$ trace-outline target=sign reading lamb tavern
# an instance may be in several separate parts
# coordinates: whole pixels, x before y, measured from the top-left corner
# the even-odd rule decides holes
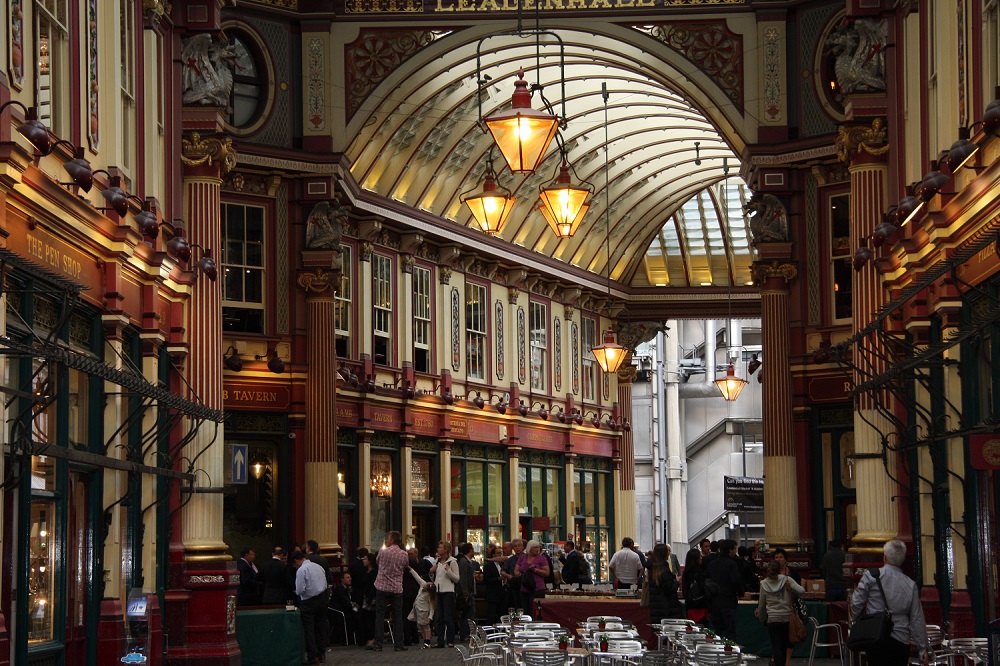
[[[735,512],[758,511],[764,510],[764,480],[760,478],[724,476],[725,487],[724,492],[725,510]]]
[[[241,384],[226,382],[223,389],[223,396],[224,408],[228,410],[254,409],[259,410],[287,410],[290,404],[290,395],[288,386],[273,384]]]
[[[518,0],[340,0],[336,12],[356,15],[468,13],[479,13],[518,12]],[[521,0],[522,11],[561,12],[575,13],[581,11],[646,10],[656,8],[733,5],[743,5],[747,0]]]

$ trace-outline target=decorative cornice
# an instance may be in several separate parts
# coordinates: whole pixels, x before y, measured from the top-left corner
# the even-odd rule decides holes
[[[252,166],[305,173],[324,174],[333,174],[340,178],[344,176],[344,171],[339,163],[317,163],[256,154],[245,153],[240,156],[240,165]]]
[[[749,164],[755,166],[771,166],[790,165],[801,162],[814,160],[826,157],[833,156],[836,152],[836,146],[828,146],[830,145],[786,153],[778,154],[764,154],[754,155],[749,158]]]
[[[237,154],[230,138],[218,138],[212,137],[203,139],[199,133],[193,133],[189,139],[182,139],[182,154],[181,159],[183,164],[190,167],[205,165],[211,166],[215,160],[219,162],[221,175],[226,176],[237,164]]]
[[[340,282],[340,274],[319,269],[311,272],[304,272],[300,274],[297,281],[298,285],[307,292],[321,294],[330,290],[335,291]]]
[[[790,282],[797,277],[798,273],[797,268],[794,264],[788,263],[779,263],[777,260],[770,263],[757,262],[752,265],[752,274],[755,286],[762,287],[767,280],[773,278],[783,278],[786,282]]]
[[[838,137],[835,143],[838,157],[841,162],[851,164],[853,153],[862,152],[874,156],[881,156],[888,152],[890,146],[887,142],[887,131],[884,119],[876,116],[870,127],[862,125],[852,126],[841,126],[838,133]]]

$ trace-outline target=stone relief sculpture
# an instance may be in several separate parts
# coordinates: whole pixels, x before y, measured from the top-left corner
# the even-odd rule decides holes
[[[753,245],[764,242],[783,242],[788,240],[787,215],[784,207],[775,195],[755,193],[748,201],[745,207],[745,214],[749,219]]]
[[[233,75],[236,57],[235,48],[227,41],[223,33],[221,40],[214,40],[209,33],[202,33],[185,40],[181,56],[182,65],[183,103],[187,105],[198,105],[228,107],[233,85]]]
[[[831,32],[826,41],[826,45],[835,57],[834,71],[841,94],[881,91],[885,91],[885,52],[887,37],[887,24],[884,20],[874,19],[858,19],[851,25],[845,25]]]
[[[347,220],[347,210],[335,199],[330,202],[321,202],[312,209],[307,220],[306,229],[306,248],[312,250],[322,250],[339,249],[344,227]]]

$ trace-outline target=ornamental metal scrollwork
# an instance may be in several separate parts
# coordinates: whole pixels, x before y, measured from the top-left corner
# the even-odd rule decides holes
[[[788,263],[781,263],[774,261],[769,264],[760,262],[754,263],[751,270],[755,286],[761,287],[769,278],[781,278],[788,282],[796,278],[798,274],[797,268],[794,264]]]
[[[316,293],[323,293],[329,290],[336,290],[340,283],[340,274],[320,269],[313,272],[305,272],[298,276],[297,284],[307,292]]]
[[[852,155],[856,152],[864,152],[874,156],[881,156],[888,152],[890,146],[887,142],[887,130],[884,119],[877,117],[872,122],[871,126],[860,125],[847,127],[840,126],[836,143],[837,153],[840,161],[849,164],[852,160]]]

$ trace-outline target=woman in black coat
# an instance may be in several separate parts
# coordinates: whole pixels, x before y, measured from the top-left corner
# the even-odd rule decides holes
[[[507,593],[500,575],[501,565],[503,558],[501,550],[496,544],[490,543],[487,547],[482,570],[482,576],[487,613],[487,622],[492,625],[499,623],[500,618],[504,613]]]
[[[666,544],[657,544],[648,563],[649,570],[647,575],[645,584],[650,586],[648,597],[649,601],[650,623],[658,625],[663,618],[684,618],[684,611],[678,598],[679,585],[676,578],[670,570],[669,553]]]
[[[701,551],[697,548],[693,548],[688,551],[682,576],[682,589],[685,602],[687,619],[693,620],[700,623],[707,623],[707,604],[704,594],[704,573],[701,565],[702,561]]]

